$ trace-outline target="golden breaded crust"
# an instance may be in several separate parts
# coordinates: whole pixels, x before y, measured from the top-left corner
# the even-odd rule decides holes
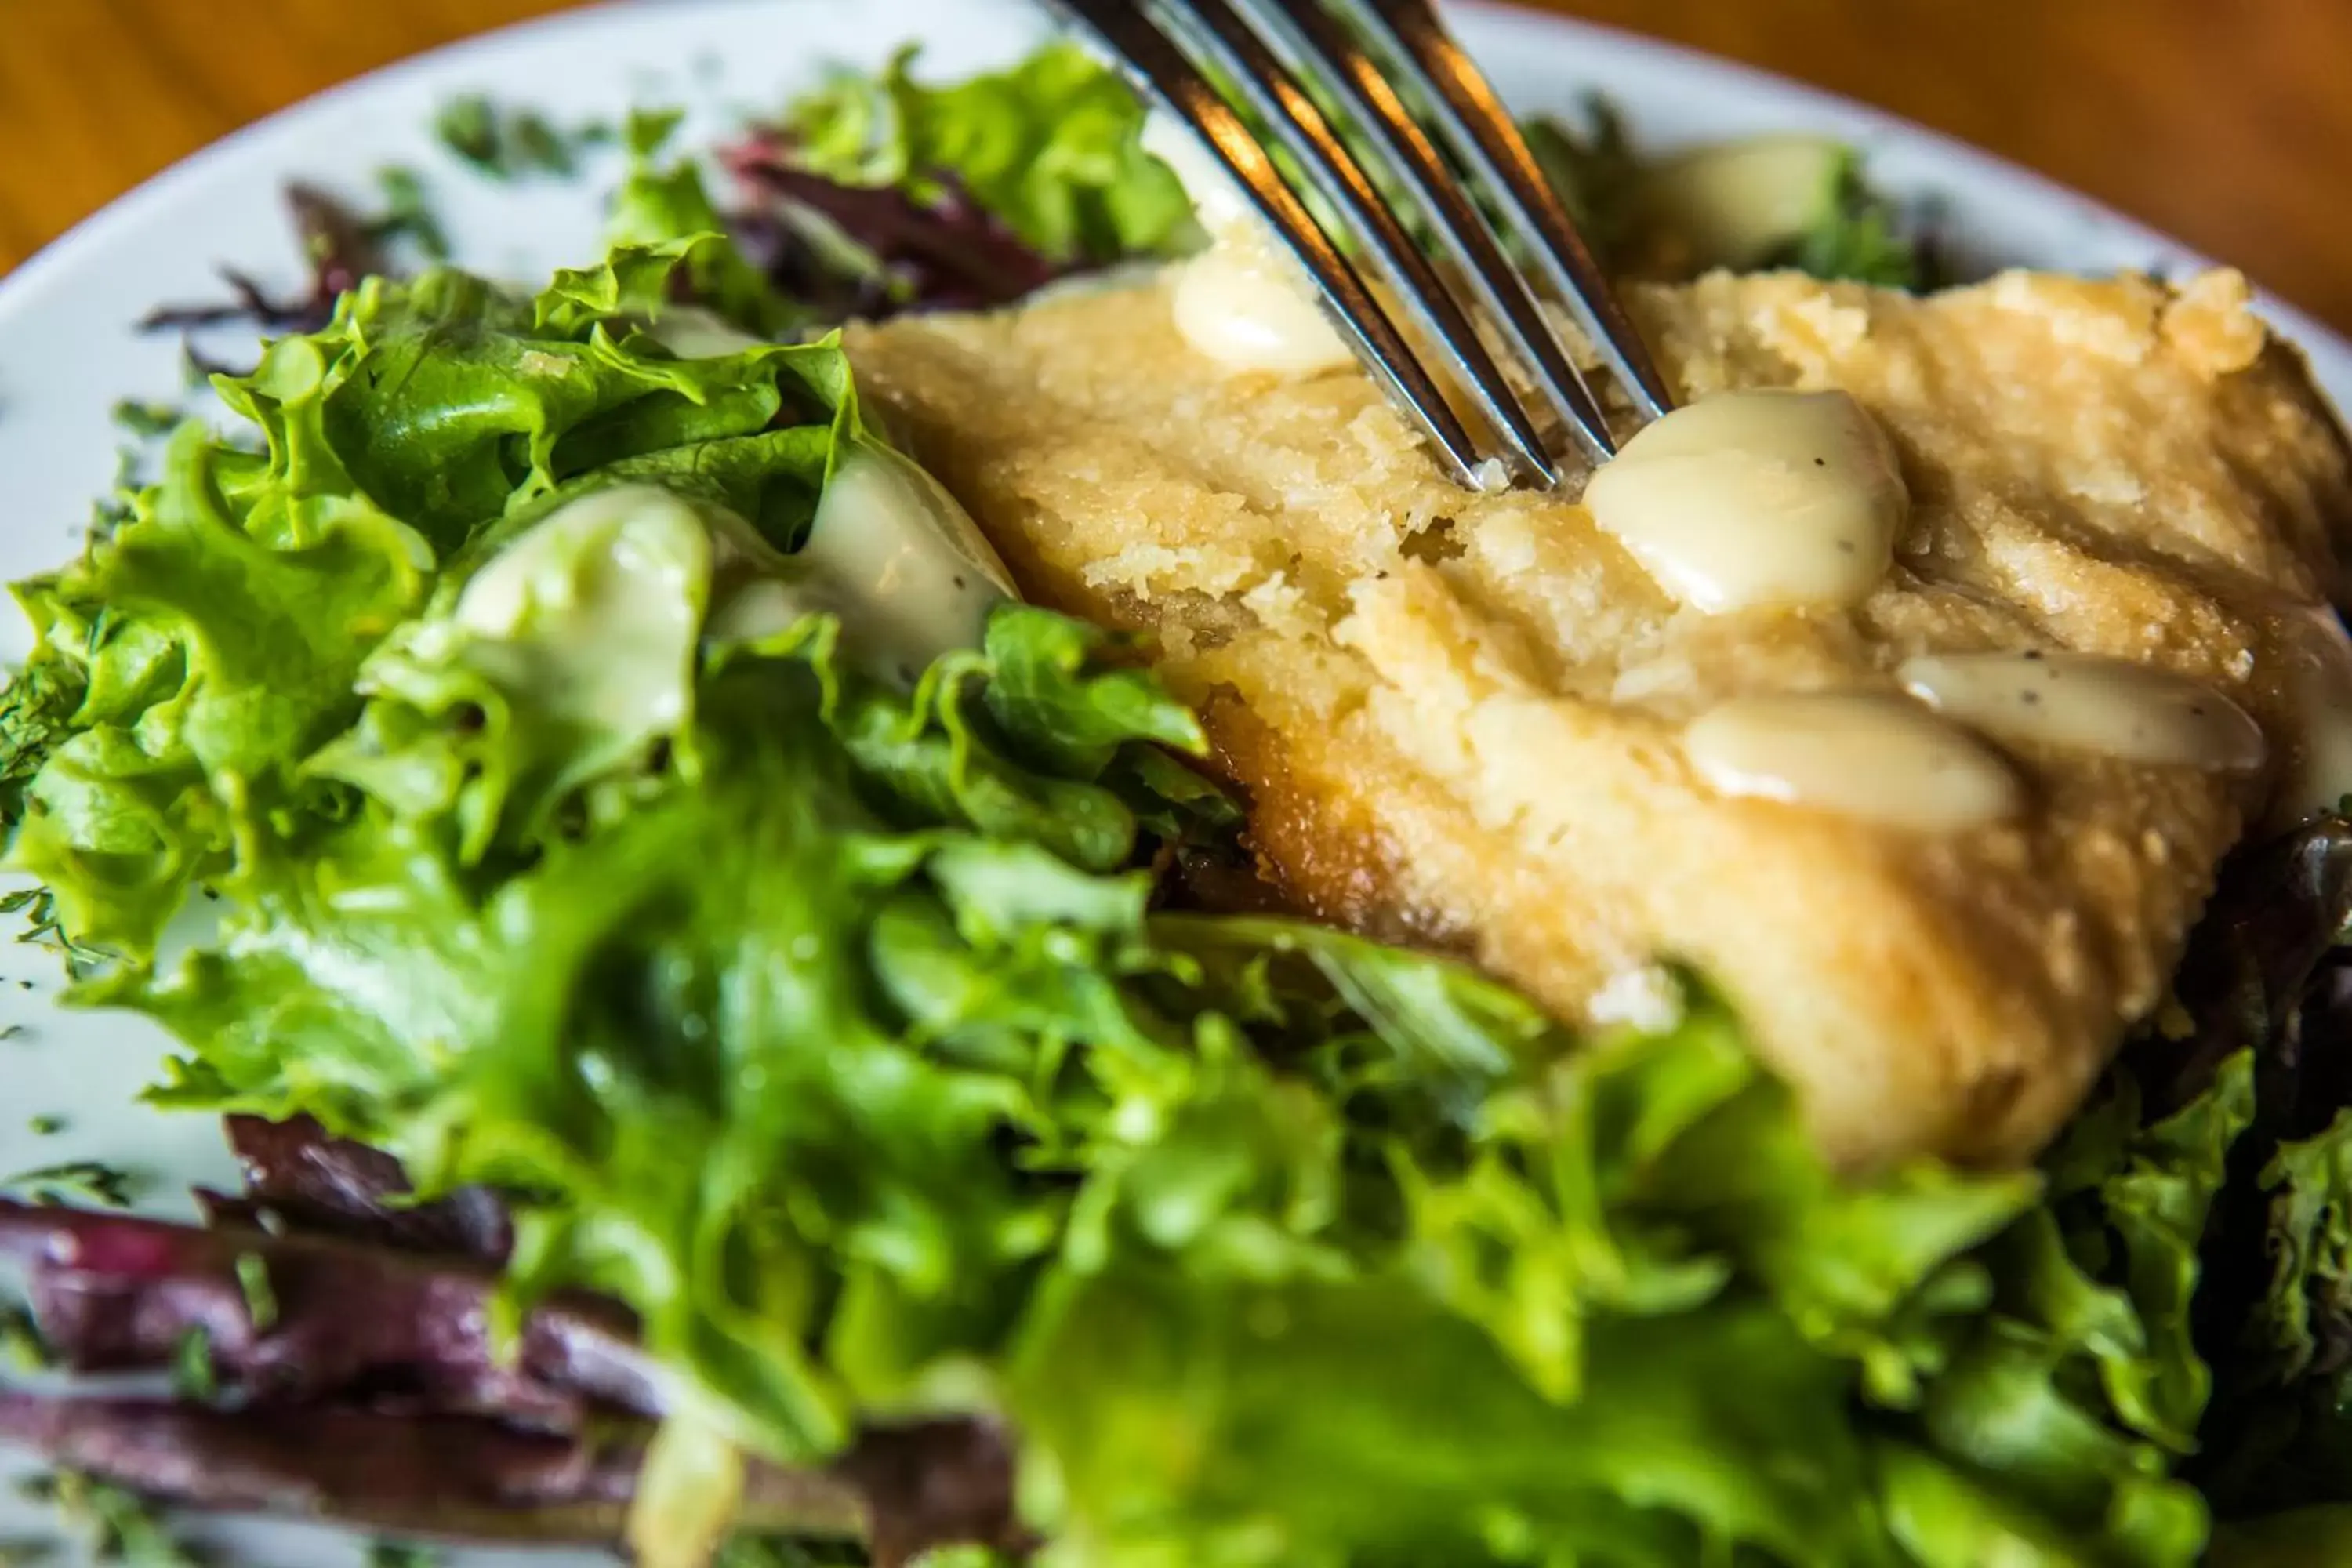
[[[850,335],[863,386],[994,538],[1025,590],[1045,604],[1159,637],[1167,678],[1204,710],[1226,768],[1253,795],[1253,844],[1292,900],[1322,917],[1464,951],[1573,1020],[1613,977],[1664,956],[1693,963],[1729,992],[1837,1158],[1867,1163],[1922,1150],[1979,1162],[2029,1156],[2072,1111],[2127,1026],[2156,1007],[2214,874],[2270,784],[2028,748],[2033,811],[2000,828],[1923,837],[1705,790],[1679,751],[1679,727],[1717,700],[1759,690],[1890,686],[1903,657],[1930,651],[2050,646],[2152,660],[2221,686],[2281,734],[2291,720],[2274,642],[2282,606],[2334,595],[2336,537],[2352,525],[2345,447],[2297,362],[2246,313],[2243,282],[2224,272],[2172,291],[2141,279],[2095,282],[2021,274],[1923,300],[1783,274],[1640,290],[1631,301],[1682,396],[1746,386],[1844,387],[1880,417],[1898,449],[1914,503],[1894,574],[1856,610],[1704,616],[1676,607],[1576,503],[1554,495],[1467,495],[1446,481],[1368,381],[1350,370],[1298,381],[1223,375],[1176,335],[1162,285],[1064,298],[995,318],[919,318]]]

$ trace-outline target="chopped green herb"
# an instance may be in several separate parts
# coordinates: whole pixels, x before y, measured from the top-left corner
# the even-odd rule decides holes
[[[571,174],[574,167],[572,153],[563,139],[545,119],[534,113],[525,112],[514,116],[509,122],[508,147],[515,163],[524,169],[541,169],[562,174]]]
[[[63,1117],[53,1114],[42,1114],[32,1117],[27,1123],[29,1131],[35,1136],[48,1137],[63,1131],[67,1124]]]
[[[446,102],[435,121],[436,134],[451,152],[488,177],[509,181],[533,173],[567,176],[576,172],[578,150],[610,137],[609,124],[567,132],[561,130],[538,111],[527,109],[502,109],[483,94],[467,94]]]
[[[77,942],[65,932],[54,892],[45,887],[24,889],[0,897],[0,915],[23,914],[26,925],[16,941],[47,948],[62,954],[68,979],[79,981],[91,970],[105,962],[108,955],[100,950]],[[20,989],[32,990],[31,982],[19,982]]]
[[[370,237],[382,246],[407,240],[430,261],[446,260],[451,252],[446,236],[431,206],[421,178],[413,169],[399,165],[388,165],[378,169],[376,178],[385,205],[383,212],[369,226]]]
[[[0,1182],[0,1194],[35,1205],[61,1206],[80,1204],[114,1208],[128,1207],[145,1184],[143,1179],[123,1170],[95,1161],[79,1161],[27,1171]]]
[[[86,532],[94,541],[104,541],[131,518],[130,507],[116,500],[101,500],[93,501]]]
[[[436,117],[434,127],[436,137],[456,155],[489,172],[497,172],[498,141],[496,117],[492,104],[486,95],[467,94],[446,102]]]
[[[144,438],[158,438],[167,435],[177,426],[183,416],[179,410],[169,405],[125,398],[117,402],[111,411],[112,421],[119,427],[132,435]]]
[[[236,1258],[235,1271],[251,1323],[257,1332],[268,1332],[278,1321],[278,1304],[269,1279],[266,1259],[257,1253],[244,1253]]]
[[[217,1371],[213,1360],[210,1334],[202,1325],[193,1325],[183,1333],[174,1348],[172,1369],[173,1393],[182,1399],[209,1403],[218,1394],[219,1387]]]

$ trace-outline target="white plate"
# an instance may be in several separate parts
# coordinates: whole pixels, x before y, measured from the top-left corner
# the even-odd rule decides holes
[[[73,552],[90,501],[110,481],[119,438],[108,414],[119,397],[174,397],[182,385],[178,342],[131,327],[157,301],[214,298],[222,263],[290,287],[303,276],[278,195],[289,177],[307,178],[369,200],[373,169],[402,163],[422,170],[462,263],[527,278],[597,255],[599,167],[580,182],[495,184],[475,176],[434,142],[427,126],[437,105],[468,89],[546,109],[559,122],[613,114],[629,104],[692,103],[688,138],[707,138],[753,108],[774,105],[831,62],[876,67],[901,42],[921,40],[929,71],[958,75],[1018,56],[1042,31],[1034,9],[1013,0],[655,0],[561,16],[441,51],[336,90],[247,130],[171,171],[91,219],[0,284],[0,578],[48,568]],[[1614,32],[1529,13],[1478,6],[1458,12],[1462,33],[1522,110],[1572,111],[1588,90],[1605,89],[1622,108],[1639,141],[1655,147],[1768,130],[1803,128],[1836,132],[1866,148],[1874,180],[1893,192],[1935,203],[1956,260],[1971,268],[2011,263],[2061,269],[2182,271],[2200,264],[2191,253],[2059,186],[1890,117],[1754,71]],[[154,1174],[161,1207],[182,1213],[186,1182],[231,1178],[212,1121],[141,1110],[131,1099],[166,1049],[157,1031],[110,1018],[61,1014],[45,1000],[57,978],[44,954],[0,944],[0,1025],[23,1024],[26,1036],[0,1042],[0,1173],[70,1158],[102,1158]],[[247,1568],[325,1568],[359,1561],[355,1548],[299,1528],[208,1529]],[[2266,300],[2273,321],[2306,348],[2318,378],[2340,405],[2352,405],[2352,347],[2293,310]],[[0,1497],[0,1541],[47,1522]],[[36,1139],[26,1125],[34,1115],[63,1115],[67,1131]],[[20,654],[26,636],[10,616],[0,653]],[[537,1556],[534,1564],[603,1562],[598,1556]],[[467,1567],[519,1559],[488,1553],[465,1559]]]

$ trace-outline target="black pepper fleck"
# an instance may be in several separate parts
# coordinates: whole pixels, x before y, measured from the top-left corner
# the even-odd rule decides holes
[[[2038,705],[2042,699],[2040,692],[2028,690],[2021,693],[2022,700],[2029,705]]]
[[[960,590],[966,586],[966,579],[961,574],[954,574],[951,579],[954,587]]]
[[[2040,661],[2043,657],[2042,651],[2037,649],[2028,650],[2021,657],[2028,661]]]
[[[1816,457],[1813,460],[1814,466],[1819,467],[1823,467],[1827,466],[1825,458]]]

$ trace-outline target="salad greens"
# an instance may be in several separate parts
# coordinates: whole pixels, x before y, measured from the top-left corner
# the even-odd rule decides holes
[[[791,105],[774,131],[751,143],[764,155],[735,159],[738,171],[793,171],[792,192],[814,197],[809,181],[895,192],[920,210],[969,201],[1054,268],[1181,253],[1201,237],[1181,182],[1141,146],[1142,110],[1130,90],[1073,45],[1049,47],[1011,68],[941,87],[918,81],[910,48],[873,77],[847,74]],[[1579,124],[1559,118],[1534,119],[1524,129],[1536,157],[1596,251],[1617,271],[1642,277],[1687,277],[1713,267],[1790,267],[1820,276],[1908,289],[1926,285],[1932,270],[1919,244],[1900,233],[1895,210],[1866,184],[1854,150],[1826,139],[1758,137],[1658,159],[1639,153],[1612,107],[1596,98]],[[1728,190],[1706,175],[1709,168],[1760,163]],[[1795,160],[1772,155],[1773,142],[1806,142]],[[1754,213],[1760,188],[1768,213]]]
[[[937,203],[951,187],[978,204],[1051,262],[1097,264],[1184,248],[1197,234],[1191,202],[1175,174],[1142,148],[1143,108],[1120,80],[1074,44],[1049,46],[1010,68],[943,87],[925,86],[910,75],[915,51],[903,49],[877,77],[845,74],[793,105],[783,121],[803,167],[844,185],[896,187],[920,203]]]
[[[734,327],[761,337],[783,337],[810,322],[805,310],[751,263],[725,232],[725,224],[708,192],[700,168],[689,158],[662,161],[681,116],[674,111],[639,111],[629,114],[621,137],[629,160],[628,174],[613,199],[606,232],[613,244],[656,247],[704,237],[687,262],[686,279],[695,299]]]
[[[40,642],[0,701],[0,813],[48,925],[93,956],[68,999],[152,1016],[180,1042],[159,1101],[235,1114],[239,1144],[342,1137],[333,1248],[212,1198],[232,1236],[58,1249],[38,1217],[1,1212],[17,1243],[154,1299],[144,1351],[58,1310],[40,1325],[72,1362],[187,1362],[188,1434],[255,1415],[205,1403],[412,1353],[397,1334],[325,1352],[377,1300],[480,1301],[500,1264],[499,1321],[520,1344],[587,1300],[607,1387],[466,1363],[462,1413],[577,1421],[588,1394],[647,1427],[630,1533],[653,1565],[702,1561],[778,1477],[852,1475],[877,1436],[1017,1434],[1019,1510],[1049,1563],[1328,1568],[1383,1563],[2185,1568],[2206,1552],[2213,1515],[2352,1500],[2342,1382],[2352,1335],[2352,1077],[2317,1047],[2342,1038],[2352,826],[2332,818],[2238,865],[2181,975],[2179,1037],[2138,1047],[2036,1172],[1832,1172],[1703,976],[1681,975],[1671,1022],[1580,1037],[1463,965],[1295,921],[1181,909],[1161,873],[1173,859],[1228,852],[1237,807],[1184,762],[1205,750],[1200,723],[1105,633],[1018,604],[904,683],[877,678],[830,612],[749,626],[722,613],[751,580],[791,570],[845,459],[880,447],[835,341],[685,352],[665,319],[683,296],[760,333],[804,325],[817,308],[733,237],[691,162],[661,162],[674,121],[636,117],[611,255],[529,296],[451,268],[362,281],[217,390],[237,428],[188,424],[78,562],[15,588]],[[1058,268],[1181,246],[1191,215],[1123,88],[1061,48],[959,87],[845,79],[796,107],[760,153],[773,178],[892,189],[892,218],[971,210]],[[1893,277],[1901,255],[1832,156],[1826,214],[1793,253],[1822,270]],[[1591,215],[1622,202],[1639,173],[1549,132],[1541,144]],[[908,1525],[877,1506],[866,1545],[883,1563],[1003,1531]],[[2244,1563],[2342,1524],[2326,1514],[2224,1531]],[[260,1401],[268,1417],[385,1437],[383,1411]],[[20,1430],[83,1432],[131,1415],[15,1402]],[[200,886],[219,894],[216,925],[167,947],[164,928]],[[721,1561],[836,1561],[860,1549],[735,1543]],[[331,1313],[301,1280],[328,1256],[347,1283]],[[226,1290],[228,1337],[187,1337]]]
[[[1832,137],[1795,133],[1765,134],[1694,147],[1662,158],[1639,153],[1620,117],[1605,99],[1586,104],[1580,124],[1548,117],[1525,127],[1530,149],[1590,243],[1613,271],[1630,277],[1679,279],[1718,267],[1750,271],[1789,267],[1825,279],[1851,279],[1886,287],[1918,290],[1937,281],[1933,257],[1918,237],[1906,234],[1900,213],[1865,181],[1860,153]]]

